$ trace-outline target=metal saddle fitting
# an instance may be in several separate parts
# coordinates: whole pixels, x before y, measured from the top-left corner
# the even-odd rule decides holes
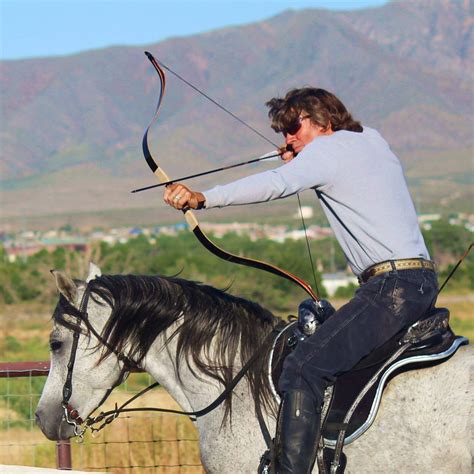
[[[301,302],[298,308],[298,317],[297,324],[292,334],[288,339],[288,346],[293,349],[299,341],[303,341],[308,337],[314,334],[317,328],[323,323],[336,311],[329,301],[325,300],[320,300],[317,304],[313,299],[309,298]]]
[[[272,468],[272,455],[269,449],[267,449],[263,454],[260,459],[259,465],[257,469],[257,474],[275,474],[275,472],[274,465]]]
[[[447,308],[434,308],[421,319],[409,327],[407,331],[402,338],[399,343],[401,345],[408,343],[418,345],[423,342],[428,340],[445,332],[449,329],[449,323],[450,313]]]

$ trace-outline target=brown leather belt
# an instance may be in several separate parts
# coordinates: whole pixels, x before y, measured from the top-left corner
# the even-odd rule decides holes
[[[360,283],[366,283],[371,277],[394,270],[398,270],[425,269],[435,271],[435,266],[434,262],[420,258],[416,259],[405,259],[385,261],[374,265],[368,268],[361,273],[358,278]]]

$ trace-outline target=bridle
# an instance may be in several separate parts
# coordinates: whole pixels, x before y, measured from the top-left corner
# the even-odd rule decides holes
[[[89,415],[86,419],[82,419],[78,411],[69,402],[72,395],[72,380],[79,339],[81,332],[81,324],[84,320],[88,330],[96,337],[99,342],[113,353],[123,365],[118,378],[111,387],[107,389],[102,399],[93,412],[105,402],[113,390],[124,381],[133,368],[139,368],[135,362],[109,345],[93,327],[90,323],[88,317],[87,308],[91,291],[89,282],[85,289],[78,309],[68,302],[63,303],[63,308],[76,319],[73,334],[73,340],[67,368],[66,380],[63,386],[63,398],[61,403],[64,413],[64,420],[74,428],[74,435],[79,437],[81,442],[88,428],[93,433],[99,432],[118,417],[122,413],[145,411],[150,411],[183,415],[190,417],[192,421],[211,412],[226,400],[249,369],[257,360],[266,349],[270,347],[273,339],[279,334],[286,323],[281,320],[267,335],[260,346],[242,367],[225,389],[212,403],[202,409],[195,411],[185,411],[152,407],[127,408],[128,405],[141,396],[159,385],[158,381],[152,384],[130,398],[119,407],[116,404],[114,409],[101,413],[95,417]],[[257,412],[261,424],[263,418],[261,412]]]
[[[74,427],[74,434],[82,439],[84,432],[79,426],[84,423],[77,410],[73,408],[69,401],[72,395],[72,380],[73,372],[81,329],[80,330],[81,323],[83,318],[76,314],[72,314],[75,318],[76,327],[73,331],[73,340],[67,368],[67,373],[65,382],[62,389],[63,396],[61,404],[64,412],[64,418],[66,422]],[[87,315],[84,311],[87,306],[90,292],[88,285],[83,294],[80,305],[79,313],[87,318]],[[68,314],[75,313],[78,311],[73,305],[68,304]]]
[[[124,381],[132,368],[137,367],[131,359],[116,351],[102,338],[89,322],[87,310],[91,290],[88,282],[82,296],[80,305],[78,309],[67,301],[63,303],[63,307],[69,315],[75,318],[75,326],[73,330],[73,339],[67,369],[66,377],[62,392],[62,400],[61,405],[64,412],[64,418],[67,423],[73,426],[75,436],[79,436],[82,441],[86,429],[94,419],[90,416],[83,420],[78,411],[69,402],[72,395],[72,381],[73,373],[81,331],[81,323],[84,321],[88,329],[98,340],[103,345],[113,352],[123,365],[118,378],[106,391],[105,395],[97,406],[96,409],[104,403],[114,389]],[[82,427],[85,423],[86,427]]]

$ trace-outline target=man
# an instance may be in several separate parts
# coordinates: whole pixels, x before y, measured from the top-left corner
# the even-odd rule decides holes
[[[314,463],[324,391],[338,376],[352,368],[360,360],[402,330],[415,322],[434,304],[437,293],[437,279],[418,225],[416,213],[408,191],[400,162],[378,132],[356,122],[339,99],[325,90],[312,88],[290,90],[284,98],[274,98],[267,103],[273,130],[283,133],[287,145],[291,151],[283,155],[286,164],[276,169],[259,173],[201,193],[192,191],[180,184],[173,184],[165,190],[164,201],[174,207],[207,208],[246,204],[283,198],[310,188],[315,190],[349,264],[361,283],[353,298],[319,327],[315,334],[299,344],[285,362],[279,386],[283,395],[278,424],[278,448],[276,473],[309,473]]]

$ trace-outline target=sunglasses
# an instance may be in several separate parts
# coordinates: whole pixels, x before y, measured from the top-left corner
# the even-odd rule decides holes
[[[298,117],[291,123],[286,127],[281,130],[281,133],[285,136],[289,134],[294,135],[301,129],[302,125],[302,121],[308,118],[310,118],[310,115],[306,115],[304,116],[300,116]]]

